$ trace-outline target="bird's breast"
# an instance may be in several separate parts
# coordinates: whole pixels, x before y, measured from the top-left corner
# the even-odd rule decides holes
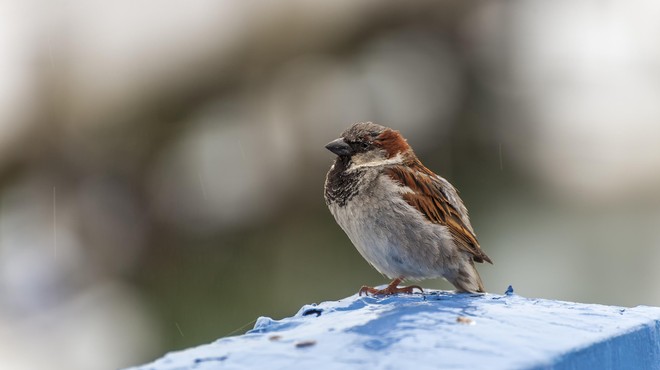
[[[436,272],[430,264],[437,259],[438,248],[443,241],[449,240],[445,228],[428,222],[421,213],[408,204],[400,195],[409,190],[383,175],[376,174],[368,181],[357,181],[356,193],[344,203],[336,202],[328,204],[331,212],[338,223],[363,257],[380,272],[390,277],[404,276],[420,278]],[[362,180],[371,177],[368,173]]]

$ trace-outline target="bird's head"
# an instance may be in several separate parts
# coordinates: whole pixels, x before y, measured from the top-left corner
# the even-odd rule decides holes
[[[354,124],[342,133],[340,137],[327,144],[325,147],[341,159],[351,163],[351,168],[401,163],[405,157],[412,155],[412,150],[405,139],[401,135],[398,131],[370,122],[360,122]]]

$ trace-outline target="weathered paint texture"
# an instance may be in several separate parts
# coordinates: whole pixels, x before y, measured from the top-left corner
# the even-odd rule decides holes
[[[135,369],[338,369],[647,369],[660,369],[660,308],[640,306],[628,308],[524,298],[509,291],[504,295],[457,294],[443,291],[429,291],[424,294],[403,295],[386,297],[359,297],[355,295],[344,299],[305,306],[293,317],[277,320],[261,316],[253,329],[244,335],[219,339],[213,343],[169,354],[154,362]]]

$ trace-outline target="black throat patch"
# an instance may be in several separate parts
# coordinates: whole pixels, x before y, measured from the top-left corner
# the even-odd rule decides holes
[[[358,189],[359,179],[362,174],[362,170],[355,170],[348,173],[346,171],[350,163],[350,159],[347,157],[338,157],[335,162],[333,168],[327,173],[325,188],[325,199],[327,205],[336,204],[341,207],[344,207],[348,201],[358,194],[359,190]]]

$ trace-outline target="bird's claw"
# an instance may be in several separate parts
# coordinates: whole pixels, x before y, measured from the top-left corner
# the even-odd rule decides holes
[[[366,286],[362,286],[358,293],[359,297],[364,293],[366,297],[370,294],[375,296],[376,295],[392,295],[401,293],[408,294],[413,294],[414,289],[418,289],[422,294],[424,291],[420,286],[414,285],[403,287],[398,287],[395,285],[389,285],[383,289],[377,289],[372,287]]]

